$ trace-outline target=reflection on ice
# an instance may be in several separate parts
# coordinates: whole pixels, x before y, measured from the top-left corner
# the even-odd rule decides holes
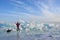
[[[20,40],[20,36],[18,31],[17,34],[17,40]]]

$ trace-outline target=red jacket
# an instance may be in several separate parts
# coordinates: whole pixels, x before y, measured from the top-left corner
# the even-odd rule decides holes
[[[20,23],[19,24],[17,21],[16,26],[19,27]]]

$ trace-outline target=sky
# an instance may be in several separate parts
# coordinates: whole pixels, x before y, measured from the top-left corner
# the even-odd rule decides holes
[[[7,21],[16,21],[22,18],[22,19],[27,20],[31,20],[32,21],[36,20],[43,21],[48,22],[46,21],[51,22],[60,22],[60,0],[0,0],[0,22]]]

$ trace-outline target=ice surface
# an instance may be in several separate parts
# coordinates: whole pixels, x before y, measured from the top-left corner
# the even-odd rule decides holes
[[[1,32],[0,35],[0,40],[59,40],[60,38],[60,34],[58,35],[54,35],[50,34],[52,35],[48,34],[28,34],[24,32],[10,32],[12,33]]]
[[[34,22],[26,22],[22,20],[21,20],[20,24],[21,22],[20,28],[20,32],[17,32],[16,30],[16,26],[13,22],[13,24],[9,23],[0,23],[0,40],[60,40],[60,24],[50,23],[42,23],[36,22],[38,23]],[[7,29],[12,29],[13,31],[9,33],[6,32]]]

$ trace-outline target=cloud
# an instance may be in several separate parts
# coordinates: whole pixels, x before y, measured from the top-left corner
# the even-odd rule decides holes
[[[36,5],[42,12],[44,15],[44,16],[49,17],[55,17],[56,16],[55,13],[54,13],[50,11],[49,10],[50,6],[49,8],[49,5],[47,5],[42,2],[38,1]]]
[[[51,9],[50,8],[54,8],[56,10],[56,7],[54,8],[54,6],[52,5],[52,0],[50,0],[50,2],[48,1],[49,3],[48,3],[49,5],[46,4],[42,2],[39,1],[38,0],[36,5],[41,10],[44,16],[43,17],[46,18],[45,20],[47,19],[47,21],[59,21],[60,22],[59,20],[60,20],[60,17],[59,17],[60,15],[58,13],[56,13],[57,11],[54,12],[53,11],[50,11]],[[59,8],[58,9],[59,9]],[[50,10],[49,9],[50,9]]]
[[[28,12],[34,12],[34,11],[33,7],[21,1],[15,0],[13,1],[11,0],[11,4],[16,6],[16,8],[20,8],[24,9]]]
[[[34,9],[31,5],[29,5],[23,1],[13,0],[13,1],[11,0],[12,5],[16,6],[15,11],[13,13],[17,14],[15,16],[18,16],[23,18],[26,18],[29,19],[30,18],[30,20],[40,20],[40,21],[59,21],[60,22],[60,14],[57,13],[60,13],[60,12],[57,12],[60,11],[60,9],[55,7],[55,8],[52,0],[46,0],[44,1],[44,0],[28,0],[30,4],[34,5],[34,7],[36,7],[39,10],[38,13],[37,10]],[[32,15],[32,13],[37,12],[37,14],[43,14],[44,16],[35,16],[35,15]],[[26,13],[25,12],[19,12],[19,10],[18,10],[19,8],[25,9],[25,11],[27,11]],[[53,12],[54,10],[58,10],[58,11]],[[47,1],[45,2],[45,1]],[[47,2],[47,4],[46,3]],[[18,11],[16,12],[16,11]],[[42,11],[40,12],[40,11]],[[45,3],[44,2],[45,2]],[[17,9],[16,8],[17,8]],[[54,8],[54,9],[53,9]],[[50,10],[51,10],[51,11]],[[53,10],[53,11],[52,11]],[[12,16],[13,16],[13,15]]]

